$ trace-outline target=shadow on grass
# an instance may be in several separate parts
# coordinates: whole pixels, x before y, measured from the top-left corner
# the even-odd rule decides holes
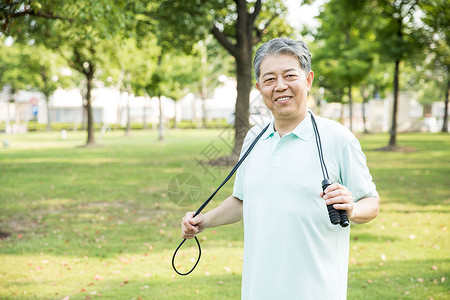
[[[358,232],[357,230],[353,230],[352,229],[350,238],[352,242],[356,241],[360,242],[379,243],[394,242],[400,239],[397,238],[397,237],[385,235],[376,235],[364,232]]]
[[[104,202],[100,203],[78,203],[68,200],[66,205],[62,204],[48,208],[43,207],[14,216],[0,221],[0,229],[11,234],[0,241],[1,253],[8,254],[34,254],[42,252],[55,255],[81,257],[86,256],[104,258],[116,257],[128,253],[149,253],[153,251],[167,251],[173,252],[181,241],[181,237],[179,221],[182,214],[180,209],[149,208],[139,203]],[[233,245],[242,245],[243,232],[240,223],[213,230],[209,230],[199,236],[203,247],[229,247]],[[187,242],[180,251],[196,245],[192,242]]]

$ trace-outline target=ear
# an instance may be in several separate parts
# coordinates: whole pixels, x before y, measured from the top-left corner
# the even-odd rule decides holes
[[[310,70],[307,76],[307,86],[308,92],[311,90],[314,78],[314,73],[311,69],[311,72]]]
[[[260,90],[260,88],[258,82],[256,82],[255,85],[258,90],[259,92]]]

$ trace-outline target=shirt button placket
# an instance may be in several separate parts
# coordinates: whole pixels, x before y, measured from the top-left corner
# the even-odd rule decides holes
[[[281,158],[279,154],[282,146],[288,141],[289,136],[285,136],[280,139],[279,138],[274,149],[271,159],[270,167],[271,171],[277,172],[279,171],[280,161]]]

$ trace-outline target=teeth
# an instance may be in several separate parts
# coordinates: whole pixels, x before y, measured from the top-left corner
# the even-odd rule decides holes
[[[284,97],[276,99],[276,101],[284,101],[289,99],[291,97]]]

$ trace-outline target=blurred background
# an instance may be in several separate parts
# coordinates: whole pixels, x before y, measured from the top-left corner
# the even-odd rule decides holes
[[[39,130],[87,130],[86,144],[95,144],[95,131],[160,128],[159,140],[164,138],[163,128],[201,128],[234,124],[236,139],[235,153],[247,129],[259,120],[271,118],[254,88],[251,63],[255,49],[262,43],[274,37],[285,36],[306,41],[313,55],[314,87],[310,95],[309,107],[319,114],[339,121],[355,132],[391,132],[389,146],[396,146],[396,132],[447,132],[449,82],[449,2],[444,0],[424,1],[352,0],[310,1],[291,0],[245,1],[218,0],[214,1],[100,1],[3,0],[0,5],[0,132],[11,134]]]

